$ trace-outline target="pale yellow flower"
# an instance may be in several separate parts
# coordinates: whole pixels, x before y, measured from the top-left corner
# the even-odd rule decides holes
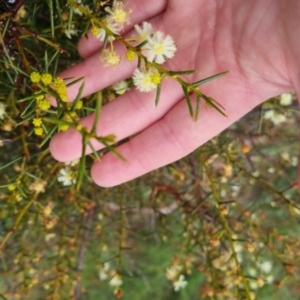
[[[101,58],[105,65],[107,66],[111,66],[115,67],[120,64],[121,60],[120,56],[114,51],[112,50],[104,49],[101,55]]]
[[[166,269],[166,271],[165,275],[168,280],[173,281],[177,278],[180,272],[182,271],[183,267],[180,265],[172,265],[172,266]]]
[[[109,282],[109,285],[113,287],[120,287],[123,283],[121,276],[119,274],[115,273]]]
[[[283,93],[280,97],[280,103],[282,106],[286,106],[291,105],[293,101],[292,96],[292,94],[290,93]]]
[[[29,190],[40,193],[43,192],[45,192],[45,187],[47,183],[46,181],[39,179],[37,179],[37,180],[30,184],[29,189]]]
[[[142,71],[139,69],[134,70],[133,79],[134,84],[139,91],[144,92],[150,92],[156,89],[157,87],[157,82],[159,82],[157,79],[157,75],[159,75],[161,81],[161,77],[160,75],[157,71],[156,69],[150,69],[146,71]]]
[[[5,117],[6,113],[5,108],[6,110],[6,105],[2,102],[0,102],[0,118],[2,121]]]
[[[108,18],[112,21],[116,23],[119,27],[121,29],[123,29],[124,25],[130,23],[130,15],[132,11],[130,9],[126,9],[124,2],[120,1],[115,1],[112,7],[106,7],[105,10],[110,14]]]
[[[286,121],[286,117],[285,115],[275,111],[272,108],[264,113],[264,118],[271,121],[274,125],[278,125]]]

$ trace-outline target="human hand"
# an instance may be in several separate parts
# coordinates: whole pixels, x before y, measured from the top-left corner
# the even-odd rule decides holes
[[[180,85],[172,80],[165,80],[162,85],[162,90],[159,105],[154,107],[155,93],[141,93],[136,90],[131,90],[103,107],[97,129],[98,136],[114,134],[118,141],[134,134],[137,136],[116,148],[126,159],[125,163],[111,153],[105,154],[99,162],[95,162],[91,171],[93,180],[100,186],[109,187],[123,183],[183,157],[222,131],[266,99],[288,91],[294,90],[299,76],[296,65],[300,50],[300,44],[296,39],[299,28],[297,24],[300,16],[300,5],[296,0],[292,0],[288,3],[278,0],[255,0],[251,1],[229,0],[210,1],[206,0],[158,0],[154,1],[128,0],[128,7],[133,8],[132,25],[148,20],[155,29],[160,29],[173,37],[178,49],[174,57],[163,66],[170,70],[183,70],[196,69],[195,73],[186,78],[190,83],[223,71],[229,71],[228,75],[203,85],[202,91],[222,104],[228,117],[223,116],[213,109],[202,107],[197,122],[191,118]],[[131,76],[137,64],[124,60],[117,68],[104,67],[99,57],[100,42],[90,35],[89,39],[82,38],[79,44],[79,52],[86,60],[59,75],[63,77],[85,77],[84,97]],[[60,132],[51,140],[50,150],[54,158],[60,161],[71,161],[81,156],[81,135],[72,128],[66,132]],[[95,116],[91,115],[80,121],[84,126],[91,128]],[[74,99],[78,91],[79,85],[73,85],[68,91],[70,100]],[[124,54],[126,50],[119,44],[115,44],[116,52]],[[126,34],[130,36],[133,25],[127,27]],[[102,149],[100,144],[93,143],[96,150]]]

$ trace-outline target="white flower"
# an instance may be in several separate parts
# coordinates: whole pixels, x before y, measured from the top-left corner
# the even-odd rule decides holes
[[[92,12],[88,5],[82,5],[82,0],[75,0],[75,2],[76,2],[80,5],[86,10],[90,13]],[[79,8],[80,7],[75,7],[77,8],[72,8],[74,9],[74,13],[80,15],[78,16],[82,16],[83,13],[82,12]]]
[[[0,102],[0,118],[2,121],[5,117],[6,113],[5,108],[6,110],[6,105],[2,102]]]
[[[97,27],[93,27],[92,30],[92,34],[101,41],[104,41],[106,36],[106,33],[104,29]]]
[[[133,74],[133,80],[134,84],[139,91],[144,92],[150,92],[156,89],[157,88],[157,84],[153,82],[153,76],[159,73],[154,69],[150,69],[144,72],[143,73],[140,69],[136,69]]]
[[[185,288],[188,282],[184,280],[186,279],[185,278],[184,275],[180,275],[178,279],[178,280],[173,282],[174,290],[175,291],[177,292],[178,291],[181,289]]]
[[[104,270],[100,270],[98,274],[100,280],[103,281],[107,280],[109,276]]]
[[[82,12],[79,8],[75,8],[74,10],[74,14],[75,13],[79,15],[82,16],[83,13]],[[82,5],[83,8],[90,13],[92,13],[92,12],[88,5]],[[78,3],[81,4],[81,0],[77,0]]]
[[[237,254],[237,259],[240,264],[243,262],[243,257],[241,252],[240,252],[238,253]]]
[[[270,120],[274,125],[278,125],[286,121],[286,119],[285,115],[279,113],[274,111],[275,110],[269,110],[264,113],[264,118]]]
[[[249,267],[248,272],[251,277],[256,277],[257,275],[257,270],[254,268],[250,268]]]
[[[98,274],[99,275],[99,279],[102,281],[107,280],[109,277],[108,270],[109,272],[110,266],[108,262],[107,262],[103,264],[101,269],[100,270]]]
[[[54,233],[50,233],[45,236],[45,241],[48,242],[55,238],[56,236],[56,234]]]
[[[292,98],[292,94],[290,93],[283,93],[280,97],[280,104],[283,106],[287,106],[291,104],[292,104],[293,100]]]
[[[82,13],[79,8],[75,8],[74,10],[74,14],[75,13],[81,16],[82,14]],[[82,0],[75,0],[75,2],[77,2],[79,4],[83,3],[82,2]]]
[[[70,169],[66,168],[63,168],[59,171],[60,175],[57,179],[60,182],[65,186],[68,186],[76,183],[75,174]]]
[[[259,267],[261,271],[262,272],[267,274],[270,273],[273,267],[272,262],[268,261],[263,261],[265,262],[260,263]]]
[[[113,287],[120,287],[123,283],[123,282],[120,275],[119,274],[115,274],[109,282],[109,285]]]
[[[258,289],[258,285],[256,280],[251,280],[249,283],[249,285],[251,289],[251,290],[255,290]]]
[[[243,251],[243,247],[239,244],[238,243],[234,243],[234,249],[236,253],[241,253]]]
[[[269,275],[265,278],[268,283],[271,284],[274,282],[274,277],[271,275]]]
[[[110,268],[110,266],[109,262],[107,262],[103,263],[102,267],[103,265],[103,270],[107,272]]]
[[[98,219],[98,220],[102,221],[104,219],[104,215],[101,213],[100,213],[97,215]]]
[[[141,28],[139,25],[135,25],[134,27],[137,33],[137,38],[139,42],[142,42],[148,39],[153,32],[153,29],[151,24],[147,22],[143,22]]]
[[[174,55],[176,51],[176,47],[173,38],[169,35],[165,36],[163,32],[159,31],[156,31],[150,38],[149,36],[148,42],[143,48],[143,54],[147,57],[148,61],[153,62],[153,61],[159,64],[161,64],[165,62],[167,58],[172,58]]]
[[[294,156],[291,158],[291,162],[292,166],[296,167],[297,165],[298,167],[298,157]]]
[[[76,30],[74,24],[70,24],[72,25],[70,27],[65,29],[64,32],[66,36],[70,39],[72,38],[72,35],[77,35],[77,28]]]

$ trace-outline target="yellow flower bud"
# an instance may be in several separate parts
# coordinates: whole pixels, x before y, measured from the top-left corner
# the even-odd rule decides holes
[[[34,125],[34,126],[39,127],[42,125],[42,119],[40,118],[34,118],[32,122]]]
[[[52,75],[48,73],[45,74],[44,73],[41,77],[41,80],[43,84],[47,86],[48,85],[52,82]]]
[[[42,127],[36,127],[35,129],[34,127],[34,132],[37,136],[41,136],[42,135],[44,131]]]
[[[162,79],[161,74],[157,73],[153,74],[151,76],[151,82],[152,82],[157,85],[160,84]]]
[[[41,75],[37,72],[33,72],[30,74],[30,78],[31,82],[36,83],[40,82],[41,78]]]
[[[95,27],[92,27],[91,31],[92,35],[97,36],[99,35],[100,31],[100,29],[99,28],[94,26]]]
[[[126,57],[128,61],[133,61],[136,57],[136,53],[134,51],[130,50],[128,50],[126,54]]]

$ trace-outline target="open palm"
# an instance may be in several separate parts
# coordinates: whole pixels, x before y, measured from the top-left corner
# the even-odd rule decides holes
[[[95,162],[91,171],[93,179],[99,185],[108,187],[118,185],[183,157],[219,133],[263,101],[284,92],[294,90],[293,67],[289,68],[289,62],[292,66],[293,54],[289,54],[287,46],[296,47],[296,41],[289,37],[289,26],[285,22],[287,13],[291,21],[298,18],[293,11],[300,10],[300,5],[295,1],[291,0],[289,4],[272,0],[241,1],[237,0],[158,0],[154,1],[128,0],[128,7],[133,8],[132,24],[148,21],[156,28],[172,36],[178,48],[175,57],[164,65],[165,69],[176,70],[196,69],[195,73],[184,78],[192,82],[225,71],[229,71],[228,75],[203,85],[202,91],[215,99],[225,108],[228,117],[224,117],[213,109],[202,107],[198,121],[194,121],[190,116],[180,85],[170,79],[164,80],[159,105],[154,107],[155,93],[141,93],[136,90],[131,90],[103,107],[97,129],[99,136],[113,134],[120,140],[137,133],[134,138],[119,146],[117,150],[126,158],[125,162],[110,153],[105,154],[99,162]],[[99,57],[100,42],[91,36],[90,40],[83,38],[79,44],[79,52],[86,60],[61,74],[62,77],[85,77],[85,86],[83,97],[131,76],[137,64],[124,60],[117,68],[104,67]],[[70,161],[81,156],[81,135],[72,128],[68,131],[59,133],[51,140],[50,149],[55,159],[62,161]],[[87,127],[93,127],[93,114],[80,121]],[[71,101],[78,93],[78,86],[72,86],[68,91]],[[115,49],[120,53],[126,53],[121,44],[116,44]],[[126,34],[130,36],[132,26],[128,26]],[[97,151],[102,145],[96,145]],[[295,51],[299,54],[300,46]],[[285,9],[289,5],[289,10]]]

